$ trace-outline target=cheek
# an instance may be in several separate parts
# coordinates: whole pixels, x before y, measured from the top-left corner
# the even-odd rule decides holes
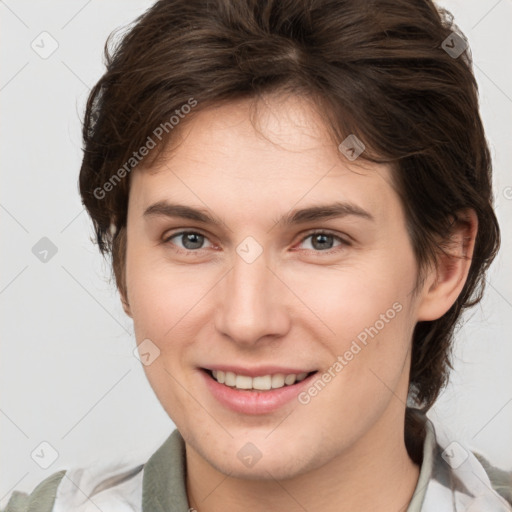
[[[205,320],[201,315],[205,304],[201,300],[211,286],[207,276],[198,274],[197,269],[172,266],[161,258],[156,259],[152,253],[139,249],[127,253],[127,284],[136,340],[138,344],[148,339],[157,347],[152,349],[158,356],[149,364],[144,366],[146,377],[156,395],[168,412],[173,411],[188,410],[187,399],[176,379],[181,383],[185,382],[180,369],[190,366],[187,358],[188,350],[197,337],[193,332],[194,326],[203,325]]]
[[[350,310],[351,316],[347,316],[347,329],[342,337],[338,352],[343,350],[343,357],[346,362],[345,377],[352,384],[351,389],[357,390],[354,397],[370,403],[390,399],[390,390],[397,390],[400,381],[405,384],[405,377],[409,369],[407,365],[410,356],[411,334],[410,298],[407,294],[407,289],[389,283],[389,287],[375,288],[365,297],[353,298],[358,307],[351,306]]]
[[[172,266],[161,257],[155,257],[156,250],[149,251],[141,248],[127,251],[127,264],[126,268],[128,293],[137,341],[150,337],[162,351],[169,345],[169,340],[187,339],[185,331],[189,320],[201,314],[203,300],[214,283],[213,277],[206,271],[194,265]]]
[[[311,327],[314,320],[327,336],[346,339],[356,337],[359,332],[377,323],[377,329],[382,330],[382,321],[387,326],[395,322],[396,318],[405,314],[398,314],[397,310],[403,310],[411,300],[410,294],[415,278],[414,266],[408,258],[403,258],[401,262],[386,263],[381,257],[363,263],[343,268],[328,268],[314,267],[293,273],[289,272],[285,280],[304,306],[304,318],[308,318]]]
[[[333,370],[336,375],[343,375],[342,379],[335,379],[344,387],[356,390],[355,395],[364,394],[370,395],[381,388],[385,391],[385,387],[379,379],[393,387],[403,372],[409,349],[413,325],[411,294],[416,277],[416,267],[414,257],[408,246],[399,249],[379,252],[351,266],[336,268],[311,269],[296,276],[289,275],[291,287],[308,307],[304,318],[309,318],[304,325],[313,332],[315,338],[321,340],[331,358],[330,364],[340,363]]]

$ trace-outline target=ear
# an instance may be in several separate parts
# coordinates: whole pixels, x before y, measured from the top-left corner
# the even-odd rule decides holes
[[[463,289],[470,269],[478,227],[478,219],[474,210],[468,209],[457,212],[452,228],[450,238],[442,252],[438,255],[437,269],[433,268],[425,281],[421,300],[418,309],[418,321],[430,321],[438,319],[446,313],[455,302]]]

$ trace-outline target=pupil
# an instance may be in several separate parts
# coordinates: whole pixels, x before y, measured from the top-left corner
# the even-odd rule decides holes
[[[201,247],[203,236],[199,234],[193,233],[189,233],[184,235],[183,236],[183,245],[188,249],[196,249]]]
[[[321,243],[325,244],[326,239],[330,239],[332,243],[332,235],[318,234],[313,236],[313,241],[312,245],[317,249],[326,249],[331,248],[332,244],[329,244],[329,247],[327,247]],[[319,245],[315,244],[317,240],[321,240]]]

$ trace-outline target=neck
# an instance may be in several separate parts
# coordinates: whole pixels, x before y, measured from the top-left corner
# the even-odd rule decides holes
[[[231,477],[218,471],[188,445],[186,451],[187,473],[187,491],[190,506],[201,512],[220,510],[231,512],[242,510],[249,512],[262,512],[270,510],[287,510],[291,511],[318,510],[325,512],[346,512],[356,510],[374,510],[395,512],[406,510],[415,490],[419,475],[419,468],[409,457],[405,446],[403,428],[394,430],[385,425],[377,425],[347,450],[331,459],[327,464],[289,479],[279,481],[270,477],[265,480],[251,480]],[[385,436],[382,431],[392,433]]]

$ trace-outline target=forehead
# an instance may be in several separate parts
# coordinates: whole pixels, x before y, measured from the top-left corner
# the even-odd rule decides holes
[[[241,216],[246,209],[254,215],[254,208],[259,207],[258,215],[275,214],[282,210],[288,210],[294,205],[301,207],[337,201],[348,201],[359,205],[377,217],[399,206],[397,195],[392,186],[391,173],[387,166],[370,163],[361,159],[351,162],[339,151],[320,113],[308,99],[297,96],[267,98],[257,101],[243,100],[201,110],[179,127],[162,156],[152,167],[135,169],[131,181],[130,203],[144,209],[151,203],[169,199],[223,211],[238,211]]]

